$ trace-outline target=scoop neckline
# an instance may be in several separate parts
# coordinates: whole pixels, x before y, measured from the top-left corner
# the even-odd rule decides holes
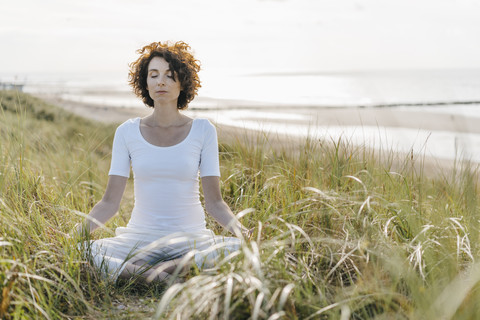
[[[137,119],[137,123],[136,128],[141,140],[146,144],[152,147],[162,149],[166,149],[175,147],[180,145],[187,141],[192,133],[196,118],[193,118],[191,127],[186,137],[181,141],[176,144],[169,146],[158,146],[151,143],[146,140],[142,134],[140,129],[141,119],[139,116]]]

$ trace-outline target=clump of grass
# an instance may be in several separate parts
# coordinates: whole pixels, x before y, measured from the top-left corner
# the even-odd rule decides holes
[[[113,127],[78,118],[28,96],[12,92],[1,92],[0,145],[0,231],[0,291],[2,295],[0,316],[13,319],[82,317],[86,318],[249,319],[366,319],[374,317],[407,319],[428,318],[474,319],[479,298],[478,244],[479,226],[478,171],[473,164],[458,162],[455,169],[430,178],[416,164],[416,155],[403,156],[390,152],[379,153],[369,149],[351,145],[348,140],[326,141],[312,138],[284,149],[272,146],[267,135],[259,134],[254,141],[231,141],[220,144],[223,197],[236,213],[247,208],[255,209],[241,219],[247,227],[256,227],[253,239],[245,244],[241,251],[226,257],[213,269],[201,272],[193,269],[183,282],[169,286],[144,286],[127,281],[112,283],[101,278],[82,257],[72,240],[64,235],[81,219],[75,212],[87,212],[101,197],[106,180]],[[111,229],[126,223],[132,205],[130,185],[119,216],[106,225]],[[207,224],[218,233],[225,232],[209,219]],[[105,230],[92,235],[98,238],[110,235]],[[53,119],[40,115],[40,111],[53,115]]]
[[[46,318],[50,319],[89,314],[99,314],[97,300],[105,286],[95,280],[93,272],[81,272],[89,268],[66,236],[77,219],[72,210],[87,211],[101,194],[102,174],[108,167],[108,156],[113,127],[93,123],[65,112],[57,107],[48,105],[39,100],[17,92],[0,92],[1,113],[0,118],[1,135],[0,156],[0,232],[1,236],[0,283],[2,298],[0,312],[2,317],[16,319]],[[43,114],[52,114],[46,119]]]
[[[379,316],[404,319],[428,317],[434,318],[446,314],[466,318],[475,313],[476,275],[474,262],[479,253],[472,240],[478,233],[478,211],[477,172],[473,165],[464,162],[459,169],[434,177],[425,176],[415,155],[379,154],[366,148],[352,146],[347,140],[331,141],[306,140],[303,145],[288,148],[289,152],[276,148],[267,149],[264,135],[259,135],[258,140],[248,145],[244,141],[221,146],[224,197],[235,208],[255,208],[255,212],[243,218],[246,226],[258,225],[254,239],[244,247],[240,257],[225,260],[213,274],[202,274],[170,288],[162,298],[157,316],[170,318],[227,318],[231,317],[259,319],[267,318],[306,319],[326,318],[361,319]],[[458,288],[461,298],[449,306],[442,302],[449,287]],[[466,286],[465,278],[475,280]]]

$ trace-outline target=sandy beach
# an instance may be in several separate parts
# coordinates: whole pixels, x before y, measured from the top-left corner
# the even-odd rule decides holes
[[[234,105],[230,108],[225,107],[214,110],[197,108],[191,108],[185,112],[196,116],[209,115],[210,117],[216,113],[221,113],[231,111],[243,111],[244,115],[239,118],[246,120],[277,122],[301,123],[305,121],[298,119],[299,115],[309,116],[311,120],[315,116],[313,125],[320,126],[358,126],[393,127],[429,130],[434,130],[470,133],[480,133],[480,118],[469,117],[464,115],[457,115],[419,111],[412,108],[386,108],[340,108],[289,106],[275,106],[261,105],[259,109],[254,105],[248,105],[238,106]],[[40,98],[76,114],[98,121],[109,123],[118,123],[137,116],[143,117],[151,112],[150,108],[124,107],[114,107],[106,105],[91,104],[63,99],[55,95],[35,94]],[[286,119],[265,119],[251,116],[260,111],[265,112],[280,112],[293,116]]]
[[[227,108],[211,109],[192,108],[184,112],[193,117],[207,117],[218,126],[219,139],[225,141],[248,138],[255,139],[258,135],[258,131],[269,127],[265,124],[281,129],[267,133],[269,144],[275,148],[291,148],[305,138],[282,129],[281,125],[296,126],[312,126],[326,128],[364,128],[376,128],[380,131],[386,128],[427,132],[448,132],[462,134],[480,134],[480,118],[442,113],[438,113],[411,108],[339,108],[288,106],[263,106],[259,109],[252,105]],[[132,117],[143,117],[151,112],[150,108],[124,107],[116,107],[66,100],[54,95],[35,95],[40,98],[81,116],[106,123],[120,123]],[[419,164],[423,162],[425,173],[432,175],[452,167],[455,162],[451,159],[433,157],[427,154],[415,154]],[[399,150],[400,160],[409,152]],[[232,115],[236,116],[233,121]]]

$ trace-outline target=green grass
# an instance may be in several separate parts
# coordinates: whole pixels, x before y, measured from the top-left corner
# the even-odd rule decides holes
[[[87,213],[102,196],[109,166],[111,143],[115,127],[85,120],[24,94],[0,91],[0,253],[0,316],[9,319],[59,319],[63,318],[110,319],[166,318],[171,319],[371,319],[474,319],[480,310],[480,267],[476,262],[479,257],[479,200],[477,167],[460,161],[453,170],[431,177],[424,176],[418,156],[403,157],[391,151],[376,152],[349,144],[348,140],[326,141],[311,139],[285,151],[278,147],[272,148],[267,137],[259,134],[255,142],[241,140],[225,144],[220,137],[222,188],[224,198],[235,212],[250,208],[254,208],[241,219],[245,226],[256,227],[253,240],[237,255],[225,258],[216,269],[201,273],[194,269],[182,284],[148,286],[126,281],[115,284],[101,278],[80,255],[74,241],[65,236],[81,218],[78,212]],[[130,182],[119,214],[106,225],[111,230],[126,224],[132,205],[132,187]],[[109,236],[108,229],[94,232],[93,238]],[[218,233],[225,233],[212,220],[207,224]]]

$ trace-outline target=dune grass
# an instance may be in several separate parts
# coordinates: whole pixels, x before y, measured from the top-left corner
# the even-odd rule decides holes
[[[77,250],[75,242],[65,235],[100,198],[106,183],[111,142],[115,127],[85,120],[24,94],[4,91],[0,95],[0,295],[0,319],[61,319],[65,318],[102,319],[368,319],[473,319],[479,310],[480,292],[479,242],[478,175],[476,166],[461,162],[452,170],[428,178],[417,164],[422,159],[416,155],[402,157],[391,151],[377,152],[348,144],[348,140],[328,141],[309,139],[287,151],[269,146],[268,137],[259,134],[257,140],[223,143],[220,136],[222,187],[224,198],[235,212],[250,208],[240,220],[248,227],[256,227],[253,239],[238,253],[226,257],[214,269],[202,272],[193,269],[181,284],[144,285],[130,281],[112,283],[100,277]],[[132,205],[132,187],[130,181],[119,214],[102,229],[93,234],[94,239],[109,236],[111,231],[127,223]],[[209,218],[208,226],[218,233],[225,233]]]

